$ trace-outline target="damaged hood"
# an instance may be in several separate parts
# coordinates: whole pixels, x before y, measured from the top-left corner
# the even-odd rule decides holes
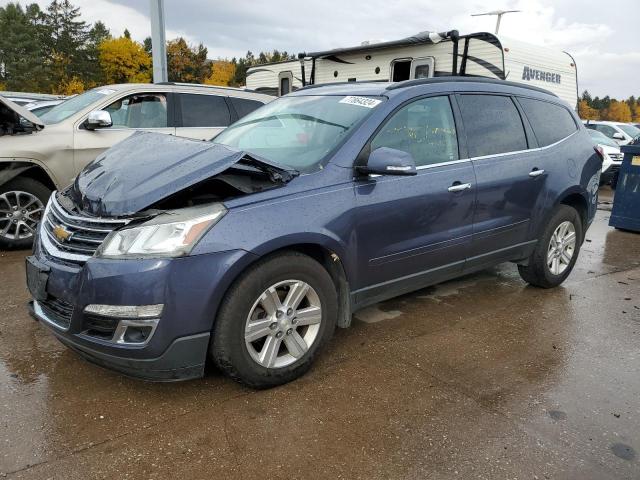
[[[181,138],[170,135],[145,132],[138,132],[104,152],[78,175],[73,185],[67,193],[78,208],[89,214],[99,216],[126,216],[142,211],[171,196],[211,178],[240,163],[246,168],[255,169],[266,173],[275,185],[284,184],[297,175],[296,171],[287,169],[250,154],[218,144]]]
[[[19,119],[23,119],[29,123],[33,125],[36,130],[40,130],[44,127],[44,123],[34,114],[25,108],[0,95],[0,103],[6,112],[7,110],[18,116]]]

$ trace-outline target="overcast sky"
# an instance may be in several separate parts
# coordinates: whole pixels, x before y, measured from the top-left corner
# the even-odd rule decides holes
[[[233,0],[165,0],[167,39],[181,35],[194,44],[201,42],[209,49],[209,58],[244,56],[247,50],[254,51],[278,49],[294,53],[357,45],[366,40],[394,40],[426,30],[439,31],[458,29],[461,34],[494,30],[495,17],[471,17],[470,14],[499,9],[517,9],[523,11],[503,17],[500,33],[506,36],[567,51],[577,59],[580,91],[587,89],[594,95],[626,98],[631,95],[640,96],[640,49],[638,45],[638,24],[639,0],[470,0],[323,0],[319,1],[299,0]],[[81,10],[88,23],[102,20],[116,36],[128,28],[134,39],[141,40],[150,35],[149,14],[149,0],[72,0]],[[40,5],[48,4],[48,0],[37,0]]]

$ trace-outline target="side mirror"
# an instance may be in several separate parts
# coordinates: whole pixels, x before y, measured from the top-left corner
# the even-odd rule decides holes
[[[89,113],[87,120],[85,122],[85,126],[88,130],[92,130],[111,127],[113,124],[111,116],[109,112],[102,110],[97,110]]]
[[[415,162],[411,154],[400,150],[386,147],[381,147],[372,151],[368,158],[367,165],[356,167],[357,171],[364,174],[395,175],[416,175],[417,173]]]
[[[618,140],[625,140],[625,136],[621,133],[617,132],[615,132],[612,138]]]

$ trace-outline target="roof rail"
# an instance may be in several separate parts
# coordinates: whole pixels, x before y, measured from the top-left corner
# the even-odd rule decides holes
[[[236,87],[223,86],[213,85],[201,84],[182,82],[174,82],[169,81],[165,82],[157,82],[153,84],[158,85],[165,85],[178,86],[195,87],[208,88],[228,90],[241,91],[250,92],[254,92],[254,90],[246,88]]]
[[[295,90],[296,92],[301,90],[305,90],[322,87],[331,86],[342,85],[365,84],[386,83],[390,82],[387,80],[363,80],[359,81],[348,81],[334,82],[315,84],[309,84]]]
[[[416,79],[403,81],[394,83],[386,87],[386,90],[392,90],[420,85],[442,83],[452,82],[473,83],[481,83],[505,85],[527,89],[558,97],[558,95],[548,90],[538,87],[510,81],[494,78],[466,75],[468,76],[449,76],[435,77],[424,79]]]

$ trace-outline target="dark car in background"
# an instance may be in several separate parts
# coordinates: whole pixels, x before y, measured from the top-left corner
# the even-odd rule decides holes
[[[569,106],[547,91],[508,82],[455,77],[388,83],[338,84],[298,90],[247,115],[209,143],[140,132],[103,153],[80,173],[71,188],[52,194],[26,269],[33,314],[61,341],[91,361],[129,375],[156,380],[177,380],[202,376],[208,358],[231,377],[252,387],[264,388],[288,382],[305,373],[336,327],[348,327],[355,309],[503,262],[515,262],[524,281],[542,288],[556,287],[569,276],[596,210],[601,162],[583,125]]]

